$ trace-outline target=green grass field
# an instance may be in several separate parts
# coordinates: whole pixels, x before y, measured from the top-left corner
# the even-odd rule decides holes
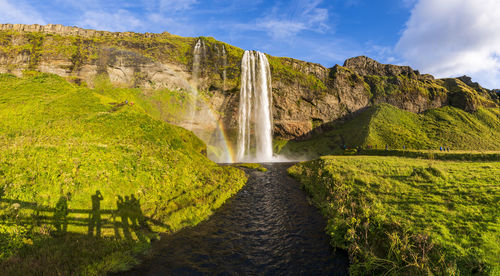
[[[137,263],[137,255],[149,247],[149,241],[157,237],[157,233],[172,233],[186,226],[192,226],[205,219],[228,198],[244,185],[246,177],[242,171],[232,167],[222,167],[206,158],[206,145],[191,132],[161,121],[161,111],[143,96],[140,90],[115,88],[105,85],[90,89],[72,84],[58,76],[28,71],[23,79],[7,74],[0,74],[0,262],[0,275],[49,274],[71,275],[75,274],[100,275],[106,272],[126,269]],[[157,97],[172,97],[172,92],[164,96],[157,90]],[[125,104],[124,100],[132,101],[135,105]]]
[[[370,156],[327,156],[317,160],[297,164],[289,169],[289,173],[300,181],[314,203],[328,219],[327,233],[330,234],[332,246],[347,249],[351,260],[350,272],[354,275],[380,274],[401,275],[443,274],[448,275],[498,275],[500,271],[500,161],[471,162],[467,161],[443,161],[411,158]]]
[[[291,156],[299,156],[316,157],[331,154],[338,154],[342,152],[342,146],[353,148],[360,146],[365,147],[370,146],[377,149],[385,149],[386,145],[391,150],[398,149],[423,150],[437,150],[441,147],[449,147],[454,151],[458,150],[477,151],[500,151],[500,110],[496,108],[483,108],[473,113],[469,113],[457,108],[446,106],[441,108],[428,110],[420,114],[417,114],[402,110],[388,104],[378,104],[370,107],[351,120],[342,123],[338,122],[329,127],[332,129],[323,133],[314,135],[309,139],[302,141],[276,141],[274,150],[279,153]]]

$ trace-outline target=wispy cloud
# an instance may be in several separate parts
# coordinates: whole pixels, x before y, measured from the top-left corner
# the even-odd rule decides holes
[[[188,10],[194,5],[197,3],[197,0],[161,0],[159,4],[160,8],[161,11],[170,12],[176,12],[181,11]]]
[[[173,14],[184,11],[192,9],[197,3],[198,5],[198,0],[143,0],[139,2],[143,8],[151,12],[157,13],[168,14]]]
[[[98,11],[86,11],[84,12],[81,20],[77,24],[82,27],[87,28],[102,30],[115,31],[130,31],[135,30],[143,26],[143,22],[140,20],[133,14],[126,10],[121,9],[114,12]]]
[[[396,51],[411,64],[419,68],[424,72],[429,72],[441,77],[446,77],[464,74],[470,75],[476,80],[490,87],[500,87],[500,27],[498,15],[500,8],[500,2],[496,0],[478,0],[474,1],[462,0],[419,0],[412,11],[411,16],[401,37],[396,47]]]
[[[36,23],[41,24],[45,24],[46,22],[43,18],[32,6],[28,4],[23,1],[18,1],[0,0],[0,19],[1,23],[9,23],[16,24],[14,23],[28,24],[32,24]]]
[[[371,41],[367,41],[363,46],[363,50],[364,48],[363,54],[368,56],[382,63],[398,64],[399,60],[394,52],[394,48],[392,46],[380,45]]]
[[[291,38],[304,31],[310,31],[322,33],[331,28],[328,23],[329,15],[327,9],[319,7],[323,0],[296,0],[289,4],[278,3],[269,11],[254,22],[243,24],[238,24],[237,27],[245,30],[264,31],[273,39],[280,39]]]

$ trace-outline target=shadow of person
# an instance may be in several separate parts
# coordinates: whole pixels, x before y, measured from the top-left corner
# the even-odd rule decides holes
[[[68,202],[70,199],[71,195],[72,194],[69,193],[65,194],[67,195],[61,196],[56,204],[54,212],[53,223],[56,229],[56,233],[59,235],[65,234],[67,232],[68,218],[68,212],[69,214],[68,206]]]
[[[128,220],[129,218],[128,201],[128,197],[125,198],[125,202],[124,199],[120,196],[118,196],[117,203],[117,210],[118,214],[121,218],[121,224],[123,232],[124,238],[131,240],[132,236],[130,232]]]
[[[141,209],[139,200],[136,198],[134,194],[131,194],[129,205],[131,217],[131,220],[134,227],[138,227],[143,228],[146,226],[145,222],[145,218],[143,214]]]
[[[104,200],[101,193],[98,189],[95,194],[91,196],[92,205],[92,209],[90,213],[89,222],[88,235],[93,237],[94,233],[94,227],[95,229],[95,236],[100,238],[101,234],[101,220],[100,201]]]
[[[135,231],[136,235],[138,239],[143,241],[146,240],[146,233],[150,232],[151,230],[149,227],[148,223],[147,225],[147,220],[146,218],[142,212],[139,199],[136,198],[134,194],[131,194],[130,199],[130,201],[128,205],[130,209],[130,218]]]
[[[120,207],[122,201],[123,203],[123,200],[121,196],[117,196],[117,202],[116,200],[117,210],[112,211],[112,221],[115,235],[116,239],[121,239],[121,235],[119,230],[120,228],[120,224],[117,219],[120,215]]]

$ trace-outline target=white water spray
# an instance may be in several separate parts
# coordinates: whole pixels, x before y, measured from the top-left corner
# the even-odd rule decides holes
[[[271,77],[269,64],[265,55],[257,51],[245,51],[241,65],[241,83],[239,113],[239,128],[237,150],[237,161],[251,161],[268,162],[273,161],[272,136],[272,112]]]

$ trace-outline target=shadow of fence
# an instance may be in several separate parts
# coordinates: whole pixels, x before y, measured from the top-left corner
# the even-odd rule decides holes
[[[101,192],[97,191],[91,197],[92,209],[72,209],[67,207],[71,197],[70,193],[60,197],[55,207],[46,206],[38,203],[0,197],[0,203],[5,203],[8,207],[3,209],[4,213],[0,218],[0,224],[9,226],[16,225],[32,226],[33,227],[43,225],[53,225],[53,235],[62,235],[68,232],[68,225],[81,230],[77,232],[84,232],[85,227],[88,235],[98,237],[102,236],[103,230],[108,234],[113,233],[116,238],[133,239],[133,236],[140,240],[152,233],[151,226],[154,225],[169,229],[168,225],[144,215],[141,210],[140,201],[134,195],[126,196],[117,196],[116,209],[101,209],[100,204],[103,199]]]

